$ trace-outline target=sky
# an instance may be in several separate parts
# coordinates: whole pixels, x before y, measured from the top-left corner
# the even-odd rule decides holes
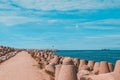
[[[73,50],[86,50],[105,49],[103,48],[112,49],[119,49],[120,51],[120,0],[0,0],[0,45],[9,46],[19,48],[36,48],[40,49],[47,48],[52,48],[66,50],[64,49]]]

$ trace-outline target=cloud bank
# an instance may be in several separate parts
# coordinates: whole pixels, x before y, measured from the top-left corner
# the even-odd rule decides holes
[[[114,8],[120,8],[120,0],[27,0],[29,1],[21,0],[1,0],[0,3],[4,3],[0,6],[0,8],[6,8],[10,9],[8,8],[12,7],[10,8],[15,7],[24,9],[28,9],[43,10],[73,10],[78,9],[76,10],[83,9],[99,9]],[[11,6],[9,7],[7,7],[7,6]]]

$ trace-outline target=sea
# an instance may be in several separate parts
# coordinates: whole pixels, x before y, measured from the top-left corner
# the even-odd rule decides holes
[[[106,61],[112,63],[114,66],[116,62],[116,60],[120,60],[120,50],[60,50],[56,52],[54,52],[54,53],[60,56],[68,56],[73,58],[77,58],[87,60],[94,60],[95,62]]]

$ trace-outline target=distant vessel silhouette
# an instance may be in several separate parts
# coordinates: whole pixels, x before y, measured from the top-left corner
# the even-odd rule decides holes
[[[111,49],[102,49],[102,51],[109,51]]]

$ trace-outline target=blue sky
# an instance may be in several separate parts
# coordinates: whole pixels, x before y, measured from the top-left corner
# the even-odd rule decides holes
[[[105,48],[116,49],[120,49],[120,0],[26,0],[0,0],[0,45],[4,45],[9,46],[20,48],[52,48],[53,45],[56,49],[100,49]]]

